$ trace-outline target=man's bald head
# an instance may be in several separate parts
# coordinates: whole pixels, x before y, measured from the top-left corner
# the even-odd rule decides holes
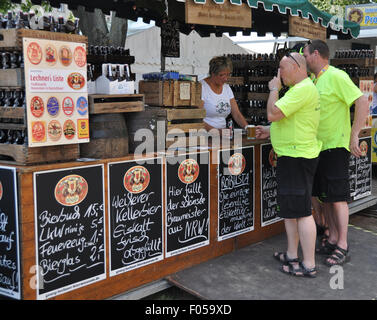
[[[286,56],[281,60],[284,60],[289,63],[303,70],[299,70],[307,72],[307,68],[306,61],[304,56],[296,52],[295,52],[288,54],[291,56]]]
[[[295,52],[283,57],[280,63],[280,74],[282,79],[285,84],[289,86],[295,84],[299,82],[303,79],[307,77],[307,67],[305,57],[298,53]]]

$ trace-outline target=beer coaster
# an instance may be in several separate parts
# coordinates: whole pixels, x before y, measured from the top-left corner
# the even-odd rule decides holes
[[[79,90],[83,88],[85,84],[85,79],[83,75],[77,72],[74,72],[69,75],[67,79],[68,84],[71,88],[75,90]]]
[[[89,137],[89,119],[78,119],[77,122],[77,127],[78,139],[88,139]]]
[[[80,97],[79,97],[76,104],[76,108],[79,114],[83,116],[83,115],[87,114],[88,110],[88,102],[86,98],[82,96]]]
[[[57,98],[55,97],[50,97],[47,102],[47,111],[49,114],[49,115],[54,117],[55,116],[59,113],[59,102]]]
[[[57,51],[54,45],[50,44],[47,44],[45,47],[45,60],[49,66],[53,66],[56,64],[58,57]]]
[[[31,124],[32,138],[32,142],[45,142],[46,140],[46,125],[45,121],[33,121]]]
[[[35,42],[32,42],[28,45],[27,50],[27,55],[28,59],[32,64],[37,65],[41,62],[43,54],[42,55],[42,50],[39,44]]]
[[[66,97],[63,99],[62,108],[65,115],[70,116],[73,114],[74,110],[74,103],[72,98],[70,97]]]
[[[31,100],[30,105],[30,109],[33,116],[38,118],[42,116],[44,112],[44,104],[42,98],[38,96],[34,96]]]
[[[189,184],[195,182],[198,177],[199,173],[199,166],[196,160],[192,159],[187,159],[183,161],[182,162],[178,169],[178,176],[182,183]]]
[[[66,120],[64,123],[63,129],[64,135],[68,140],[70,140],[74,138],[76,131],[75,125],[73,121],[69,119],[70,120]]]
[[[57,202],[64,206],[73,206],[78,204],[82,202],[86,198],[88,191],[88,184],[86,180],[82,176],[78,175],[69,175],[62,178],[55,186],[54,195]]]
[[[148,187],[150,180],[150,176],[149,172],[145,167],[141,166],[135,166],[131,168],[125,173],[123,180],[123,182],[125,189],[131,193],[138,193],[142,192]]]
[[[48,127],[48,137],[53,141],[57,141],[61,138],[62,134],[62,128],[60,122],[56,120],[53,120],[49,122]]]
[[[240,153],[234,153],[230,158],[228,162],[228,168],[231,174],[234,175],[240,175],[244,170],[246,165],[246,161],[244,156]]]
[[[69,47],[67,46],[61,46],[59,52],[59,57],[60,61],[63,66],[68,66],[71,64],[72,60],[72,53]]]
[[[77,46],[74,51],[73,57],[74,55],[74,60],[77,66],[81,68],[85,66],[87,61],[86,58],[86,52],[85,48],[81,46]]]

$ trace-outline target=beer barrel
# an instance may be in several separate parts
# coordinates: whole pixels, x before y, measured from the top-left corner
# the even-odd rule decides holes
[[[89,118],[90,142],[86,143],[80,144],[80,153],[81,157],[95,158],[98,159],[122,157],[127,155],[129,150],[128,141],[128,134],[124,115],[120,113],[113,113],[109,114],[98,114],[90,115]]]

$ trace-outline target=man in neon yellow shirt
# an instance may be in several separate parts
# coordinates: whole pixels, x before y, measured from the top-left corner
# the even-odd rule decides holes
[[[348,172],[350,151],[355,157],[360,157],[361,153],[358,136],[365,123],[366,118],[369,112],[369,108],[367,100],[345,72],[329,65],[329,49],[326,43],[320,40],[314,40],[304,48],[304,54],[308,67],[316,76],[315,83],[320,95],[321,107],[321,115],[317,138],[323,142],[313,188],[313,196],[317,196],[324,204],[324,214],[329,226],[329,239],[323,243],[323,251],[332,254],[324,261],[327,266],[341,265],[350,260],[347,237],[349,214],[347,201],[350,197],[349,179]],[[350,122],[350,107],[355,103],[355,113],[352,128]]]
[[[288,243],[287,252],[274,252],[274,258],[284,263],[280,270],[285,273],[300,276],[316,277],[315,256],[316,226],[311,211],[311,202],[312,186],[322,142],[317,140],[317,132],[320,116],[319,94],[312,81],[308,78],[306,64],[304,57],[297,53],[287,54],[281,61],[278,75],[271,80],[269,84],[270,93],[267,105],[267,117],[272,123],[270,128],[258,126],[256,130],[258,138],[267,138],[270,134],[273,147],[278,156],[277,167],[277,185],[278,215],[284,219]],[[279,100],[279,92],[281,86],[280,75],[285,85],[290,86],[288,92]],[[297,254],[299,241],[303,252],[303,261],[299,263]]]

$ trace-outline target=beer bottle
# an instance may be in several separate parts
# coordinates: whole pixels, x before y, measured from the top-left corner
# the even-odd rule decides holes
[[[113,75],[112,68],[112,64],[108,64],[107,67],[107,77],[110,81],[114,81],[115,79]]]

